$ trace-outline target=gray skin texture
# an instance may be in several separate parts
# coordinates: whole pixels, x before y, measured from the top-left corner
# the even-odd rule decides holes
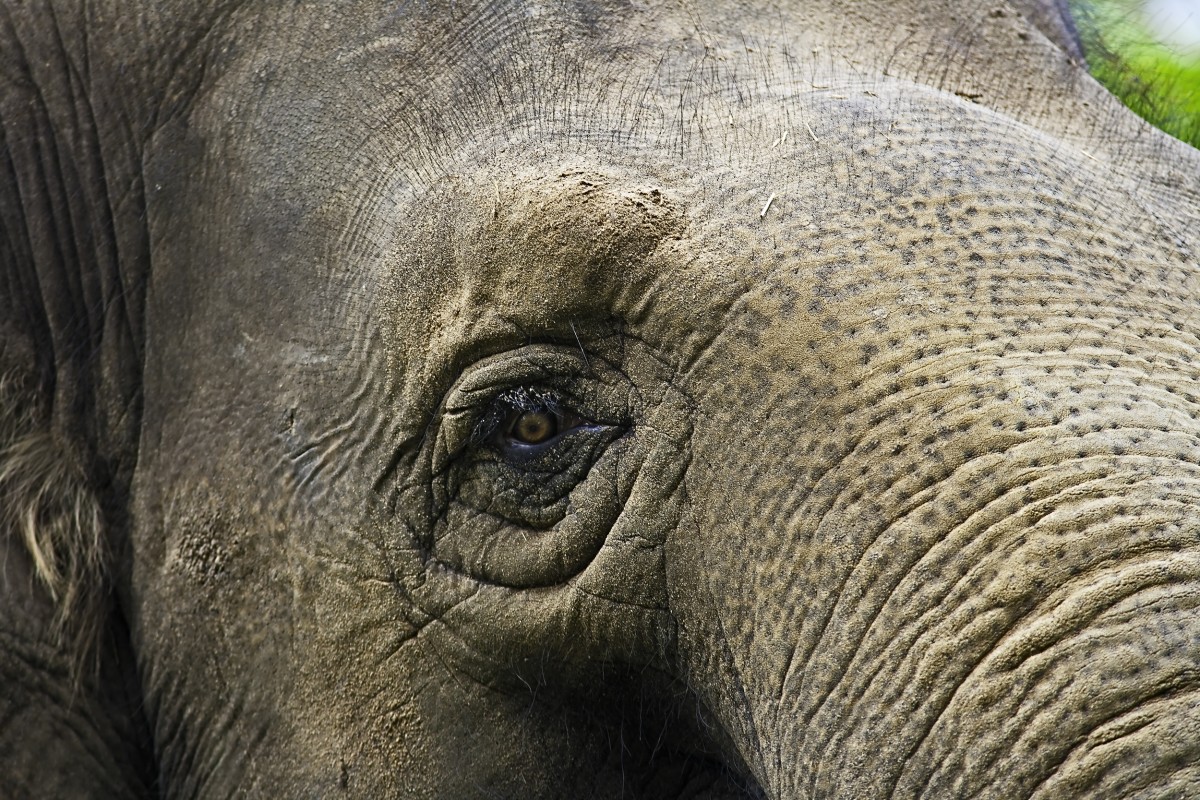
[[[43,443],[41,471],[60,489],[18,535],[15,493],[0,542],[0,795],[7,797],[592,797],[947,798],[1186,797],[1200,792],[1200,276],[1200,153],[1139,122],[1088,77],[1060,3],[951,0],[774,3],[138,3],[0,2],[0,328],[10,440]],[[509,423],[523,414],[558,420],[560,434],[536,448],[515,442]],[[75,533],[36,538],[47,518]]]

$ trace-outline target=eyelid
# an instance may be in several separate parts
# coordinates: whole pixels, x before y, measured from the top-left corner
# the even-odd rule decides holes
[[[569,406],[567,401],[558,392],[534,386],[518,386],[506,389],[498,393],[492,392],[490,398],[480,392],[476,397],[476,405],[445,412],[438,433],[433,467],[435,472],[440,472],[468,447],[489,444],[502,453],[529,455],[542,451],[558,443],[567,435],[582,429],[603,429],[606,425],[590,420]],[[517,413],[541,410],[554,414],[560,421],[560,429],[556,435],[544,442],[532,444],[511,441],[507,437],[507,421]]]
[[[537,346],[536,350],[524,348],[488,358],[468,369],[446,393],[434,437],[430,466],[435,473],[440,473],[471,443],[478,440],[482,417],[501,394],[521,385],[532,385],[586,374],[587,368],[577,350]],[[495,431],[485,425],[488,429],[483,438]]]
[[[530,387],[588,373],[578,351],[549,350],[535,353],[509,353],[494,358],[465,374],[447,395],[444,408],[448,412],[455,412],[484,405],[502,395],[524,387]]]
[[[429,466],[435,475],[442,473],[469,447],[487,440],[504,420],[496,414],[486,420],[488,408],[494,408],[497,399],[522,387],[550,395],[553,409],[578,416],[583,424],[572,424],[570,431],[586,428],[604,431],[623,427],[630,389],[627,378],[603,359],[593,355],[586,357],[577,346],[532,344],[485,358],[466,368],[444,394],[429,447]],[[605,399],[598,408],[591,388],[599,389]],[[574,388],[588,386],[585,396],[575,397]]]
[[[513,387],[493,397],[479,418],[470,440],[479,443],[501,434],[523,413],[543,410],[559,416],[561,412],[562,404],[560,398],[552,392],[535,387]]]

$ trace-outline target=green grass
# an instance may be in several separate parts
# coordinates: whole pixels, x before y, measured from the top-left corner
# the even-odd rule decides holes
[[[1092,74],[1131,109],[1156,127],[1196,147],[1200,147],[1200,53],[1184,54],[1158,41],[1136,12],[1136,4],[1130,0],[1072,0],[1071,5],[1084,41],[1086,57]]]

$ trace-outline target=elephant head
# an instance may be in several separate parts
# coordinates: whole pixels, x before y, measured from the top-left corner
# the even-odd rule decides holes
[[[0,404],[0,685],[0,784],[10,797],[1182,797],[1200,781],[1200,276],[1200,153],[1141,123],[1087,76],[1069,18],[1057,3],[1036,0],[654,4],[568,0],[520,3],[95,2],[6,0],[0,7]]]

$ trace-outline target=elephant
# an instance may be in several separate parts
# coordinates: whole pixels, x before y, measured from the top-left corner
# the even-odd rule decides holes
[[[1200,152],[1141,122],[1089,76],[1073,21],[1058,0],[663,0],[395,0],[329,4],[305,0],[2,0],[0,37],[0,795],[11,798],[1021,798],[1200,797]]]

